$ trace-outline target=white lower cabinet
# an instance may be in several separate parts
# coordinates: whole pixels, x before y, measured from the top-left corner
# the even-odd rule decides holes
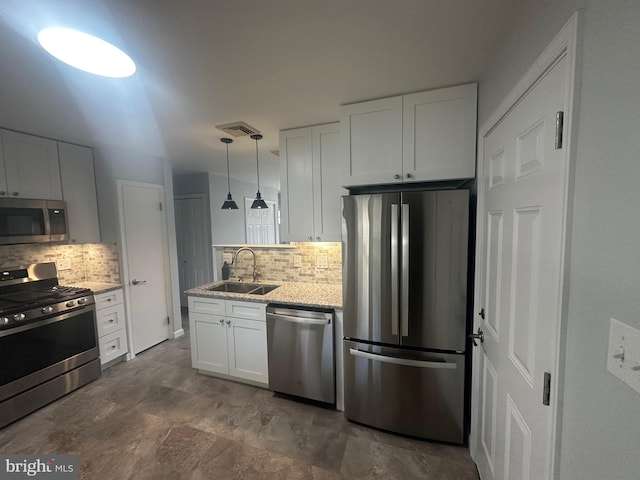
[[[128,353],[128,345],[126,333],[126,325],[123,295],[122,289],[118,289],[107,292],[94,295],[96,308],[96,319],[100,353],[101,365],[105,365],[115,359],[119,358]]]
[[[191,342],[192,366],[202,371],[249,381],[253,383],[268,385],[268,374],[266,328],[266,304],[201,297],[189,297],[189,318]]]

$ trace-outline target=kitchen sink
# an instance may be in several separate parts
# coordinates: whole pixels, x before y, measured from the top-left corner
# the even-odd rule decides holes
[[[234,282],[226,282],[211,288],[207,290],[219,292],[242,293],[257,295],[263,295],[279,287],[279,285],[270,285],[254,283]]]
[[[249,292],[251,294],[259,295],[263,295],[270,292],[275,289],[279,287],[278,285],[261,285],[257,288]]]

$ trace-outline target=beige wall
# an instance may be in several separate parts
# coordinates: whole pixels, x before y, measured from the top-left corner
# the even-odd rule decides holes
[[[262,282],[295,282],[325,284],[341,284],[342,273],[341,252],[341,242],[311,242],[307,243],[291,242],[292,249],[274,248],[255,248],[257,268],[261,275],[258,279]],[[245,280],[252,280],[253,256],[248,252],[243,252],[238,256],[236,264],[232,267],[231,276],[236,277],[241,274]],[[222,266],[222,251],[229,253],[235,252],[238,248],[217,249],[217,264]],[[327,256],[327,268],[316,268],[318,256]],[[301,258],[300,266],[294,266],[294,260],[297,255]],[[217,277],[221,279],[219,271]]]
[[[0,246],[0,267],[7,268],[45,262],[56,262],[58,269],[58,275],[59,283],[65,285],[71,285],[89,281],[120,284],[120,276],[117,245],[102,243],[97,244],[63,245],[37,244]],[[67,270],[60,270],[60,260],[67,260],[70,264],[71,268]]]

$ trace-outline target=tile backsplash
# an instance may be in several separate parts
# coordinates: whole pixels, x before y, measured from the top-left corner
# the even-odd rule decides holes
[[[119,260],[117,244],[101,243],[96,244],[61,245],[39,244],[12,245],[0,246],[0,268],[26,265],[34,263],[48,262],[55,261],[58,269],[59,284],[76,284],[85,281],[120,284]]]
[[[256,262],[260,275],[259,280],[265,282],[273,281],[327,284],[341,284],[342,277],[341,242],[291,242],[292,248],[270,248],[266,245],[253,248],[256,254]],[[241,276],[246,280],[251,280],[253,259],[251,253],[245,252],[239,255],[235,264],[231,269],[231,278]],[[238,248],[225,247],[217,249],[217,266],[222,266],[222,253],[234,253]]]

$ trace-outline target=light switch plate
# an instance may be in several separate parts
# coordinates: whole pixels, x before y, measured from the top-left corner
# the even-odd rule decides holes
[[[231,264],[233,257],[233,255],[232,254],[227,252],[228,253],[223,253],[223,262],[228,262],[226,263]]]
[[[617,377],[640,394],[640,330],[630,326],[614,318],[610,318],[610,322],[609,343],[607,357],[607,370]]]
[[[325,255],[321,255],[316,257],[316,267],[324,269],[328,268],[328,257]]]

